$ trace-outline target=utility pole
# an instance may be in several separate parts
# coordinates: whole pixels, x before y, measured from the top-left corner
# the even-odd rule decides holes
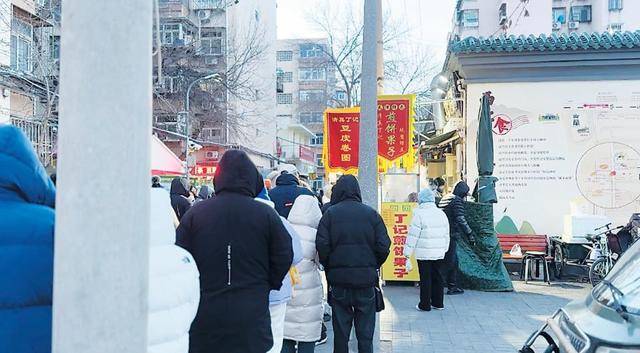
[[[152,24],[153,2],[146,0],[114,0],[106,1],[64,0],[63,7],[61,66],[58,189],[56,206],[52,353],[138,353],[147,351],[147,328],[150,192],[150,166],[152,103]]]
[[[360,129],[359,164],[358,177],[363,193],[363,202],[374,209],[378,210],[378,165],[377,161],[378,155],[377,110],[377,95],[381,93],[382,85],[382,28],[381,0],[364,0],[364,7],[363,56],[362,63],[362,87]]]

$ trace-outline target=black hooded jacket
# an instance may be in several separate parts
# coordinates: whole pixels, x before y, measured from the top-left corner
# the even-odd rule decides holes
[[[464,199],[468,194],[470,190],[469,186],[464,181],[460,181],[455,186],[452,194],[445,196],[439,203],[439,207],[443,209],[448,218],[451,236],[458,238],[464,235],[468,236],[472,234],[472,230],[467,221],[465,216]]]
[[[345,175],[340,178],[333,188],[331,199],[331,207],[326,210],[320,222],[316,238],[316,246],[320,260],[325,269],[329,285],[351,288],[362,288],[376,286],[378,279],[377,271],[388,257],[390,250],[390,240],[384,223],[381,217],[374,209],[362,204],[360,188],[356,178],[350,175]]]
[[[199,310],[190,332],[190,353],[208,352],[241,353],[264,353],[273,346],[269,309],[269,293],[271,289],[279,289],[292,263],[293,255],[291,239],[277,213],[270,207],[254,199],[264,187],[263,181],[255,166],[244,152],[230,149],[221,158],[214,181],[216,197],[199,204],[186,214],[177,231],[177,244],[192,254],[200,272],[201,298]]]
[[[284,173],[276,179],[276,187],[269,191],[269,198],[274,202],[276,211],[283,217],[288,218],[289,214],[294,202],[298,196],[303,195],[316,196],[308,189],[300,186],[296,176],[288,173]]]
[[[186,178],[178,177],[173,179],[171,184],[170,193],[171,204],[173,209],[179,221],[191,207],[192,204],[188,197],[190,196],[189,189],[189,184]]]

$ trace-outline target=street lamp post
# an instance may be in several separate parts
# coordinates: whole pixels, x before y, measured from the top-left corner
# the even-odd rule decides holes
[[[189,179],[189,164],[188,159],[189,159],[190,127],[190,94],[191,90],[197,83],[215,78],[218,80],[220,79],[220,74],[214,73],[199,78],[190,83],[187,90],[185,94],[185,102],[184,100],[185,115],[184,113],[186,129],[185,135],[186,139],[185,148],[185,163],[186,167],[185,174],[188,181]]]

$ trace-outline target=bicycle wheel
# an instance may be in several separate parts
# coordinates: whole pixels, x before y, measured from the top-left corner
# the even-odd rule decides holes
[[[563,273],[564,263],[565,265],[564,253],[560,244],[556,244],[554,248],[554,264],[553,268],[554,272],[554,275],[556,279],[560,279]]]
[[[607,262],[605,258],[599,258],[593,262],[590,268],[589,275],[589,279],[593,287],[600,283],[606,276],[608,272],[607,266]]]

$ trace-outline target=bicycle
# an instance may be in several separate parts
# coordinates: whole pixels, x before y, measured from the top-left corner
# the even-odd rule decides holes
[[[586,237],[586,239],[593,242],[589,258],[593,260],[590,266],[589,273],[589,280],[593,287],[594,287],[602,281],[610,271],[619,257],[617,253],[612,252],[609,246],[609,239],[616,236],[613,231],[624,228],[621,226],[611,229],[611,223],[610,223],[602,227],[596,228],[595,231],[599,231],[605,228],[607,229],[595,235]]]

